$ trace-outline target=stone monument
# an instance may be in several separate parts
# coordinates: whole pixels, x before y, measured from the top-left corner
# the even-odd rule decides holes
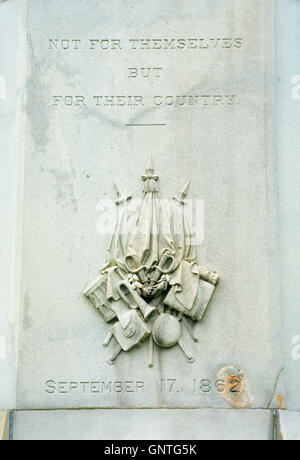
[[[283,345],[285,312],[282,308],[282,257],[280,241],[282,216],[278,201],[278,157],[277,144],[275,40],[276,12],[274,0],[168,0],[113,0],[109,2],[90,0],[14,0],[0,4],[0,114],[5,130],[0,150],[7,170],[3,170],[5,202],[1,207],[6,223],[0,236],[5,243],[5,269],[1,269],[2,303],[0,334],[0,369],[5,377],[1,385],[0,410],[11,410],[11,438],[16,439],[271,439],[287,412],[279,417],[279,410],[298,410],[296,403],[290,404],[286,367],[292,373]],[[9,43],[11,54],[6,54],[3,43]]]

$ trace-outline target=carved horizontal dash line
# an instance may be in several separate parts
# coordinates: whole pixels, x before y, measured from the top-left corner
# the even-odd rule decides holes
[[[126,127],[153,127],[162,126],[166,126],[166,124],[157,124],[151,123],[153,124],[148,123],[150,124],[126,124]]]

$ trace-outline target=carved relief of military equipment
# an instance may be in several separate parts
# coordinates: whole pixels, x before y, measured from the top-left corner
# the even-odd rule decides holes
[[[125,281],[121,281],[118,286],[118,290],[122,299],[126,303],[132,308],[139,308],[146,322],[155,311],[156,313],[156,308],[150,305],[144,301],[142,297],[138,294],[136,290],[134,290],[129,282]]]
[[[116,314],[110,306],[106,297],[106,276],[101,276],[98,280],[93,283],[85,292],[85,296],[91,301],[99,312],[103,319],[107,322],[109,322],[115,318],[116,318]]]
[[[86,289],[84,294],[97,309],[104,320],[112,325],[103,345],[107,347],[114,341],[109,363],[113,364],[121,351],[127,352],[147,339],[148,343],[147,359],[149,368],[153,366],[154,358],[154,345],[163,348],[171,348],[178,345],[189,363],[195,361],[195,354],[191,349],[191,344],[199,341],[193,330],[193,323],[201,321],[219,280],[219,274],[198,265],[190,239],[190,227],[184,211],[185,199],[189,189],[190,181],[186,184],[177,197],[167,203],[158,197],[158,176],[154,174],[154,166],[150,157],[143,180],[144,188],[143,198],[140,208],[131,215],[128,209],[128,201],[132,196],[125,193],[115,184],[118,197],[116,202],[119,212],[114,233],[107,252],[107,261],[101,272],[99,279]],[[126,227],[126,234],[122,231]]]

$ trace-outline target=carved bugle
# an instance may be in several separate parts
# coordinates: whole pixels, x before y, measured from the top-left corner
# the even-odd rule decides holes
[[[146,283],[147,281],[147,277],[145,271],[145,267],[140,265],[139,261],[138,259],[133,257],[134,256],[127,256],[125,262],[130,272],[138,275],[139,278],[142,283]]]
[[[146,321],[152,316],[152,314],[156,312],[156,308],[145,302],[133,288],[131,284],[127,281],[121,281],[118,285],[118,290],[122,298],[126,304],[130,306],[131,308],[137,306],[140,310],[142,312],[143,316]]]
[[[162,256],[160,260],[158,265],[157,265],[154,273],[150,283],[150,286],[154,286],[159,280],[163,272],[163,274],[164,274],[168,273],[174,262],[174,258],[169,252],[165,252]]]

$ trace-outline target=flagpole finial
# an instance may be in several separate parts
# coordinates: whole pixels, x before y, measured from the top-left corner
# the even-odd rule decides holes
[[[188,193],[190,187],[191,181],[188,181],[180,192],[178,196],[179,197],[174,196],[173,199],[179,203],[183,205],[185,204],[184,200],[186,197]]]
[[[180,193],[183,200],[186,197],[189,191],[190,186],[191,182],[190,180],[188,181],[187,182]]]
[[[115,203],[116,203],[117,207],[118,206],[123,203],[125,203],[131,199],[132,197],[131,195],[127,195],[127,193],[122,191],[118,184],[114,180],[114,185],[118,198]]]
[[[122,194],[121,190],[117,182],[115,181],[113,182],[114,186],[114,187],[118,197],[120,197]]]
[[[154,174],[154,168],[153,164],[152,155],[150,154],[148,158],[148,162],[146,168],[145,175],[142,176],[142,180],[145,182],[144,187],[144,192],[151,192],[153,193],[158,191],[157,185],[156,182],[157,182],[159,178],[158,176]]]
[[[153,161],[152,156],[153,155],[149,154],[147,167],[146,168],[146,172],[150,174],[152,174],[154,171]]]

